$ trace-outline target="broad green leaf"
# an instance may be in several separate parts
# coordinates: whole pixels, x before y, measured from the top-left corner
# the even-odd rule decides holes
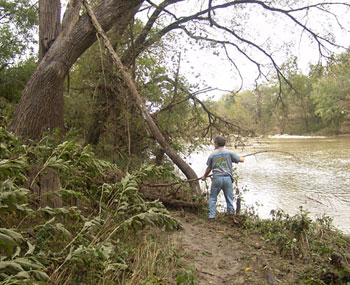
[[[9,274],[16,272],[23,271],[25,271],[24,270],[21,265],[13,261],[3,261],[1,262],[0,263],[0,271],[4,271]]]
[[[56,229],[61,233],[63,234],[65,238],[71,238],[72,236],[72,234],[65,228],[63,224],[59,223],[56,224]]]
[[[33,270],[32,272],[34,273],[36,278],[39,280],[43,281],[47,281],[51,278],[44,272],[39,270]]]
[[[33,270],[42,269],[43,267],[43,265],[35,263],[31,260],[27,258],[18,258],[14,260],[13,261],[19,264],[26,270]]]
[[[9,254],[12,253],[13,249],[18,246],[18,244],[14,239],[7,235],[2,233],[0,233],[0,247],[6,248],[6,249]]]
[[[18,273],[14,276],[14,279],[31,279],[31,278],[30,274],[26,271],[22,271]]]
[[[18,245],[18,247],[16,247],[16,251],[15,252],[11,258],[12,259],[13,259],[20,255],[21,251],[21,249]]]
[[[27,240],[28,250],[25,254],[25,256],[30,255],[31,255],[33,254],[35,249],[35,245],[33,245],[28,241]]]

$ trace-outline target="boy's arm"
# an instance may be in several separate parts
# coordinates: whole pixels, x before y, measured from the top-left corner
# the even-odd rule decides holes
[[[206,180],[207,176],[208,176],[212,169],[209,167],[207,167],[205,172],[203,176],[201,178],[202,180]]]

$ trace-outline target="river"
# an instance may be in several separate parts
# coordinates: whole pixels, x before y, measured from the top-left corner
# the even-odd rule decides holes
[[[350,234],[350,136],[328,137],[302,137],[281,136],[260,140],[244,148],[233,150],[240,155],[244,155],[262,151],[263,152],[253,156],[247,156],[244,163],[240,163],[237,167],[239,177],[238,188],[247,190],[242,192],[245,206],[254,206],[260,218],[269,218],[271,209],[281,209],[286,213],[294,215],[300,211],[300,207],[309,212],[312,219],[324,215],[331,217],[335,226],[346,234]],[[195,153],[187,160],[200,177],[204,173],[206,160],[213,147],[210,147],[203,151]],[[219,210],[225,205],[222,193],[219,197]],[[205,185],[202,181],[201,185],[205,190]]]

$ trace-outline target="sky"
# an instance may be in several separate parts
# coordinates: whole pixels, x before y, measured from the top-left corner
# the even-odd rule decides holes
[[[310,39],[306,32],[296,28],[295,23],[288,21],[287,17],[281,18],[278,14],[274,14],[274,18],[266,19],[264,10],[256,6],[249,13],[236,20],[233,11],[221,9],[215,16],[218,22],[227,24],[230,21],[237,21],[237,26],[241,23],[244,30],[244,35],[267,48],[272,49],[274,57],[279,65],[292,56],[297,56],[300,70],[306,75],[310,64],[316,64],[319,59],[318,46],[315,44],[310,43]],[[197,82],[200,80],[213,87],[224,91],[214,91],[213,95],[215,100],[223,94],[228,93],[227,91],[236,91],[241,85],[241,81],[238,75],[234,73],[234,68],[229,62],[222,51],[219,55],[215,54],[214,50],[203,49],[186,41],[184,36],[179,36],[178,42],[178,46],[174,48],[174,52],[181,52],[182,59],[180,72],[191,82]],[[320,33],[325,32],[334,32],[337,39],[345,46],[350,46],[350,37],[349,33],[341,33],[336,31],[336,23],[335,18],[331,15],[326,13],[329,18],[326,20],[315,13],[309,12],[308,18],[303,19]],[[239,68],[244,79],[244,84],[243,89],[251,89],[255,87],[255,80],[257,76],[257,69],[243,57],[231,49],[231,56]],[[188,15],[195,11],[203,1],[197,0],[189,0],[180,3],[171,10],[174,14],[183,16]],[[337,13],[339,13],[344,24],[348,31],[350,31],[350,24],[348,15],[344,9],[338,9]],[[207,32],[213,37],[224,39],[221,33],[216,33],[208,27]],[[266,63],[266,59],[256,52],[253,56],[261,62]],[[303,3],[313,3],[319,1],[313,0],[303,1]],[[282,43],[288,43],[288,48],[282,45]],[[226,2],[218,0],[212,3]],[[145,20],[144,15],[139,16]],[[270,77],[275,73],[269,73]]]
[[[242,13],[241,18],[236,18],[235,11],[224,9],[220,9],[214,16],[217,21],[221,23],[236,22],[236,26],[241,24],[244,29],[244,35],[260,44],[273,50],[273,55],[279,65],[291,56],[298,56],[299,67],[304,74],[307,74],[309,65],[318,63],[319,57],[316,44],[310,44],[309,38],[305,31],[298,31],[295,26],[285,19],[281,21],[276,13],[274,17],[267,21],[264,15],[265,11],[258,6],[254,6],[254,9],[247,14]],[[182,35],[177,37],[177,44],[172,51],[175,55],[181,53],[181,63],[180,72],[190,83],[199,83],[199,89],[209,86],[218,89],[204,96],[213,96],[213,99],[219,99],[222,94],[226,94],[232,91],[237,91],[241,86],[241,80],[234,68],[227,59],[222,49],[204,49],[197,45],[186,41],[187,37]],[[311,25],[318,28],[322,32],[327,30],[335,32],[336,38],[346,46],[350,46],[350,21],[346,9],[338,9],[337,13],[339,13],[344,24],[348,31],[347,33],[336,32],[336,23],[334,18],[329,13],[327,22],[316,14],[310,14],[307,21]],[[231,56],[239,68],[244,80],[243,89],[253,89],[255,86],[255,80],[257,76],[257,70],[255,66],[250,63],[238,53],[231,49]],[[171,11],[178,15],[183,16],[191,14],[203,5],[203,10],[207,5],[205,0],[186,0],[172,6]],[[223,38],[221,34],[213,31],[209,27],[205,32],[216,38]],[[148,20],[146,13],[140,13],[136,16],[144,21]],[[260,61],[267,63],[265,59],[255,52],[254,57]],[[288,50],[279,44],[285,42],[290,42]],[[300,1],[302,4],[319,2],[319,0]],[[213,0],[213,5],[219,3],[228,2],[227,0]],[[62,17],[67,0],[62,0]],[[153,0],[157,4],[164,0]],[[333,0],[328,0],[328,2],[336,2]],[[164,17],[162,21],[167,21]],[[219,55],[216,51],[220,51]]]

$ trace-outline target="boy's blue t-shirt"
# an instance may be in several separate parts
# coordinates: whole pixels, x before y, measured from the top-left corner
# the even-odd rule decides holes
[[[222,176],[230,176],[233,182],[232,165],[232,163],[238,163],[240,159],[240,156],[239,156],[235,153],[223,147],[215,150],[209,155],[207,162],[207,166],[211,168],[213,173],[213,177]]]

